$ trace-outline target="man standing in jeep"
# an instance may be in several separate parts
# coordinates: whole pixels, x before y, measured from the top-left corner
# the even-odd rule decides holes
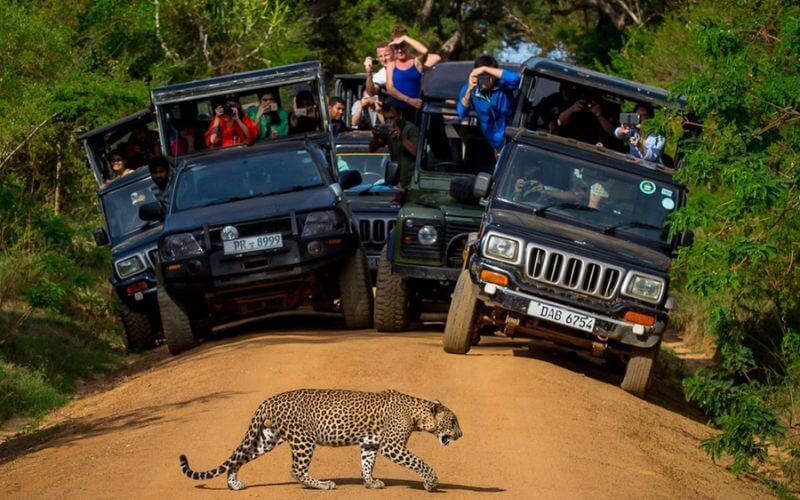
[[[414,164],[417,152],[417,145],[419,137],[419,129],[412,123],[403,119],[402,111],[396,104],[391,103],[386,106],[384,113],[385,124],[376,126],[373,130],[373,135],[370,144],[370,151],[374,151],[385,145],[389,148],[391,160],[399,164],[399,185],[404,188],[410,183],[413,174]]]
[[[499,151],[503,144],[506,122],[514,104],[514,93],[520,83],[520,75],[515,72],[501,69],[494,57],[487,55],[482,55],[475,60],[474,69],[470,74],[467,82],[461,89],[457,106],[459,117],[466,118],[471,110],[475,111],[483,134],[488,139],[495,151]]]

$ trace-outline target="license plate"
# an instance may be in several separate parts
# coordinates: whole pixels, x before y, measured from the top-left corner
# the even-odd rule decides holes
[[[370,270],[377,270],[378,266],[379,256],[368,256],[368,266]]]
[[[595,324],[595,319],[587,315],[577,313],[569,310],[532,300],[531,300],[527,311],[528,315],[561,324],[569,327],[588,332],[593,332]]]
[[[265,250],[269,249],[280,248],[283,246],[282,241],[282,235],[279,233],[275,233],[232,240],[223,242],[224,252],[226,255],[233,254],[240,254]]]

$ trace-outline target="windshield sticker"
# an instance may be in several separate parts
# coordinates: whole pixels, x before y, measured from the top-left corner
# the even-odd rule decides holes
[[[666,197],[670,197],[671,198],[673,193],[672,190],[666,188],[662,188],[661,190],[661,194]]]
[[[675,206],[675,201],[670,198],[663,198],[661,203],[663,208],[667,210],[673,210]]]
[[[656,189],[656,184],[649,180],[645,180],[640,183],[639,187],[641,192],[648,195],[655,193]]]

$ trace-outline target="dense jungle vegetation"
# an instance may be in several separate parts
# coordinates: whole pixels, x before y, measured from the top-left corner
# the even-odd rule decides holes
[[[7,123],[0,131],[0,420],[19,415],[38,416],[66,400],[83,377],[112,368],[122,358],[122,341],[113,317],[114,302],[105,283],[109,262],[108,250],[95,248],[90,231],[101,224],[92,180],[76,138],[79,134],[144,107],[148,101],[148,75],[156,85],[309,59],[321,59],[328,74],[360,70],[363,59],[399,23],[447,59],[465,59],[518,47],[536,50],[686,95],[704,130],[687,148],[686,165],[678,175],[691,188],[690,204],[671,221],[675,230],[694,230],[695,246],[680,253],[673,275],[681,311],[675,326],[699,341],[714,342],[718,352],[718,367],[700,371],[684,382],[686,399],[700,405],[721,432],[702,444],[712,458],[732,457],[733,472],[759,472],[782,491],[796,490],[800,477],[800,275],[800,90],[800,6],[788,0],[616,0],[568,1],[376,0],[295,2],[288,0],[128,0],[64,0],[59,2],[0,0],[0,103]]]

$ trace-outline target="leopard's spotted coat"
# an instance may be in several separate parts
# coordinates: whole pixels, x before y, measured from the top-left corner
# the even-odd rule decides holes
[[[362,477],[366,488],[383,488],[385,483],[371,476],[378,452],[397,464],[415,471],[420,477],[426,490],[430,491],[436,488],[439,480],[430,466],[406,448],[411,432],[424,431],[437,435],[442,446],[461,437],[462,433],[455,414],[437,401],[426,401],[392,390],[376,393],[341,390],[320,390],[304,389],[279,394],[265,400],[256,411],[244,439],[226,462],[214,469],[198,473],[191,469],[185,456],[180,457],[182,471],[187,477],[197,480],[205,480],[227,472],[229,489],[240,490],[246,485],[237,479],[237,473],[244,464],[270,451],[284,441],[290,444],[292,456],[291,476],[307,487],[322,489],[334,489],[334,481],[321,481],[309,476],[309,468],[316,445],[329,446],[361,445]]]

